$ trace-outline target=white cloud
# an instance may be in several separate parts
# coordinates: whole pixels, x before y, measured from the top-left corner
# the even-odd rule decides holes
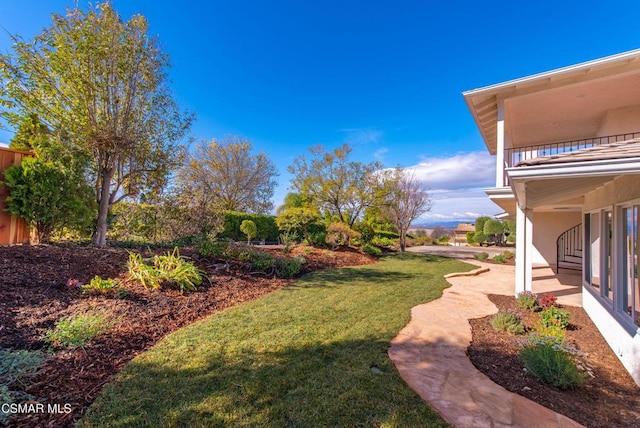
[[[495,186],[495,159],[485,152],[459,153],[449,157],[440,157],[424,158],[417,164],[406,168],[415,171],[416,178],[424,183],[434,201],[433,209],[421,217],[421,219],[434,222],[443,221],[472,221],[482,215],[494,215],[500,213],[501,209],[488,198],[482,189]]]
[[[384,132],[379,130],[368,128],[348,128],[346,129],[341,129],[340,132],[344,133],[346,142],[352,144],[366,144],[377,143],[381,141],[384,135]]]
[[[429,189],[452,189],[475,188],[489,187],[493,185],[495,178],[495,160],[486,152],[471,152],[458,154],[450,157],[442,157],[424,158],[417,164],[408,168],[414,170],[417,178],[426,185]]]
[[[384,156],[388,151],[389,153],[389,149],[385,147],[383,147],[377,150],[373,153],[373,157],[379,161],[383,161],[384,160]]]

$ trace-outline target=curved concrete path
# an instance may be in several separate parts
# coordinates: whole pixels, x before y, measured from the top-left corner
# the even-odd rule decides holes
[[[411,320],[392,341],[389,354],[403,379],[448,422],[457,427],[582,427],[578,423],[519,395],[510,392],[493,382],[473,366],[465,352],[472,339],[471,330],[468,319],[483,317],[497,312],[496,306],[487,298],[487,294],[502,294],[509,295],[513,293],[513,280],[512,267],[475,262],[481,268],[470,273],[448,275],[447,280],[453,285],[445,290],[441,298],[413,308]]]

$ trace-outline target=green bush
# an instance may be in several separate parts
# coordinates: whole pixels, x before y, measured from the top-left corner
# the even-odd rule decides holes
[[[111,295],[118,294],[122,289],[123,291],[122,284],[116,279],[103,279],[97,275],[89,282],[91,283],[83,285],[82,284],[83,294],[96,295]]]
[[[151,263],[145,263],[145,261],[139,253],[130,253],[128,264],[129,275],[131,279],[139,281],[144,287],[159,288],[166,284],[176,286],[182,293],[185,289],[193,292],[202,282],[202,276],[203,272],[190,262],[186,261],[179,253],[177,246],[173,251],[161,256],[156,255],[149,259],[145,259]]]
[[[514,312],[504,312],[500,311],[492,317],[491,322],[492,327],[496,330],[505,331],[512,334],[524,334],[525,330],[524,324],[520,315]]]
[[[278,258],[276,262],[276,276],[284,278],[293,278],[301,272],[302,264],[305,263],[305,259],[302,257],[296,257],[294,258]]]
[[[374,245],[370,244],[365,244],[361,246],[361,250],[365,253],[375,257],[380,257],[382,254],[382,250],[378,247]]]
[[[379,247],[389,248],[393,248],[395,244],[395,242],[391,239],[387,237],[383,237],[375,236],[372,241],[371,244],[375,245]]]
[[[539,306],[536,294],[529,291],[519,292],[516,299],[517,300],[517,304],[519,308],[524,310],[533,311],[537,310]]]
[[[543,309],[540,313],[541,320],[543,325],[547,327],[553,326],[557,326],[563,329],[567,328],[569,324],[569,314],[566,310],[560,309],[554,306],[550,306],[550,307]]]
[[[496,263],[504,264],[506,262],[506,258],[502,255],[496,255],[491,259]]]
[[[236,241],[244,241],[245,237],[240,229],[241,225],[244,220],[250,220],[254,222],[257,229],[255,239],[269,241],[278,241],[279,234],[279,230],[276,224],[274,216],[258,214],[250,214],[230,211],[225,213],[224,218],[224,228],[222,232],[218,234],[218,238],[229,239]]]
[[[361,235],[361,241],[365,244],[369,244],[374,237],[376,232],[370,224],[365,222],[359,222],[355,224],[353,229]]]
[[[574,389],[580,386],[584,382],[585,376],[578,368],[571,354],[558,345],[549,343],[539,343],[523,347],[519,355],[528,371],[540,382],[552,385],[560,389]]]
[[[250,244],[252,238],[255,238],[257,235],[257,227],[255,223],[251,220],[243,220],[240,226],[240,228],[241,232],[247,236],[247,244]]]
[[[109,330],[114,325],[109,320],[106,314],[99,312],[86,312],[88,313],[65,317],[57,321],[54,329],[50,329],[45,332],[45,341],[55,346],[64,346],[73,348],[78,347],[82,347],[88,342]]]
[[[476,232],[474,235],[474,242],[479,244],[480,245],[485,244],[488,238],[483,232]]]
[[[253,269],[262,272],[269,273],[275,268],[276,264],[276,258],[272,255],[267,253],[259,252],[255,251],[250,254],[250,259]]]
[[[476,232],[466,232],[466,239],[468,244],[472,244],[475,243],[474,237],[475,233]]]
[[[195,248],[196,251],[199,255],[207,257],[215,257],[222,258],[225,254],[229,246],[229,242],[205,240],[198,243]]]
[[[483,261],[487,260],[489,258],[489,254],[485,252],[479,252],[481,253],[476,253],[473,255],[474,259],[478,260]]]

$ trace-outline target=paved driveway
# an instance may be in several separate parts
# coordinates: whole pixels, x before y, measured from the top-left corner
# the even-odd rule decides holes
[[[506,250],[511,251],[515,253],[515,247],[483,247],[461,246],[448,246],[426,245],[424,246],[408,247],[406,251],[437,255],[454,258],[463,259],[469,259],[473,258],[474,254],[484,252],[489,254],[489,257],[499,254]]]

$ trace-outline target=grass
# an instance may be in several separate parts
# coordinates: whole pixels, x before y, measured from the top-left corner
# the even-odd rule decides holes
[[[404,254],[385,257],[378,264],[316,272],[302,277],[294,285],[258,300],[237,306],[169,335],[152,349],[136,358],[103,393],[90,408],[80,426],[274,426],[325,427],[329,426],[432,427],[447,426],[401,379],[386,352],[390,341],[409,320],[411,306],[438,298],[448,285],[442,276],[446,273],[473,269],[471,265],[439,257]]]

